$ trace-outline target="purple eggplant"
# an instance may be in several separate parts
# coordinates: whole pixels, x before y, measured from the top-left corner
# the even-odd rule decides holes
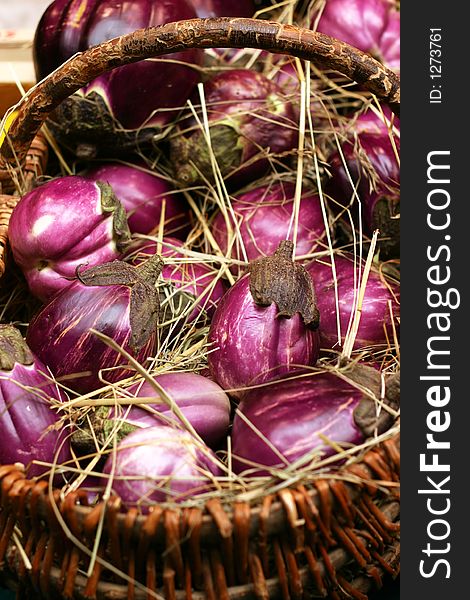
[[[353,121],[346,132],[347,139],[343,142],[341,150],[348,169],[348,174],[344,166],[343,159],[337,150],[330,156],[329,161],[331,177],[329,181],[327,191],[334,201],[332,205],[335,209],[350,206],[355,190],[361,203],[361,211],[365,232],[370,235],[377,228],[380,233],[380,247],[385,258],[399,255],[400,231],[400,171],[398,155],[400,148],[400,140],[384,122],[383,118],[376,115],[371,109]],[[393,122],[394,128],[399,128],[399,123],[396,118]],[[389,111],[384,111],[384,116],[390,116]],[[358,211],[353,207],[352,212],[354,216]]]
[[[292,150],[297,146],[298,130],[294,109],[284,96],[281,89],[264,75],[248,69],[233,69],[216,75],[205,83],[205,100],[210,130],[212,150],[222,175],[230,187],[239,187],[260,177],[269,169],[270,164],[268,154],[281,154]],[[213,179],[213,168],[210,151],[203,132],[193,119],[188,118],[170,141],[171,145],[171,155],[176,178],[182,185],[187,186]],[[194,97],[194,104],[200,104],[199,99]]]
[[[230,402],[228,396],[219,385],[207,377],[191,372],[176,372],[163,374],[156,376],[155,380],[173,400],[206,444],[210,446],[215,446],[226,436],[230,421]],[[148,426],[157,419],[147,411],[135,406],[126,418],[136,425],[141,426]],[[140,398],[145,397],[153,398],[157,396],[155,391],[147,381],[129,388],[129,392]],[[165,403],[149,404],[157,413],[176,420],[170,408]]]
[[[230,422],[230,402],[227,395],[218,384],[207,377],[191,372],[176,372],[157,375],[155,380],[171,398],[192,426],[196,432],[209,447],[216,447],[227,435]],[[144,406],[136,404],[129,406],[124,405],[118,409],[114,407],[100,407],[93,418],[94,437],[106,439],[116,424],[116,419],[122,422],[118,435],[122,431],[124,435],[135,429],[160,425],[177,425],[180,421],[166,402],[149,382],[144,381],[129,387],[127,391],[130,398],[146,398],[150,402]],[[90,435],[85,441],[93,442]]]
[[[31,293],[44,302],[50,299],[55,293],[69,286],[78,267],[91,267],[117,259],[122,253],[130,240],[130,234],[124,210],[109,185],[90,181],[78,176],[69,176],[52,180],[34,189],[21,198],[12,213],[9,228],[9,238],[14,258],[24,273]]]
[[[338,295],[341,336],[341,344],[338,343],[337,312],[335,292],[335,282],[330,260],[312,261],[306,268],[312,277],[316,293],[317,305],[321,315],[320,338],[322,348],[339,348],[343,345],[348,327],[354,317],[358,299],[360,283],[359,277],[364,271],[364,264],[355,263],[352,255],[335,256],[336,279]],[[354,349],[380,345],[394,345],[393,331],[399,332],[399,286],[395,283],[388,281],[373,268],[369,273],[362,303],[359,327],[355,338]]]
[[[214,454],[188,432],[161,425],[137,430],[129,434],[118,444],[116,453],[110,454],[103,468],[103,473],[112,477],[112,489],[122,500],[126,508],[137,506],[144,514],[152,504],[167,501],[179,502],[191,499],[200,494],[211,490],[214,480],[221,472]],[[103,484],[108,481],[108,477],[103,477]]]
[[[126,366],[126,362],[118,352],[96,337],[89,329],[94,329],[110,338],[142,363],[154,353],[156,339],[156,332],[159,314],[159,297],[155,284],[163,264],[158,256],[137,268],[117,260],[88,270],[78,274],[79,278],[55,296],[32,320],[27,330],[27,342],[33,351],[51,370],[57,378],[65,378],[64,383],[81,394],[95,390],[103,385],[99,375],[101,370],[106,381],[115,382],[133,374]]]
[[[213,317],[209,333],[211,348],[208,359],[212,376],[221,386],[235,396],[242,397],[247,386],[256,385],[279,378],[286,374],[298,371],[314,365],[318,356],[319,346],[318,323],[319,319],[311,279],[303,268],[292,261],[293,245],[284,241],[274,255],[253,261],[250,266],[250,272],[237,281],[226,293],[220,302]]]
[[[227,253],[230,245],[232,249],[232,258],[249,261],[264,256],[271,255],[277,248],[280,242],[287,239],[294,209],[295,184],[289,182],[279,182],[269,185],[265,185],[236,196],[232,203],[236,223],[230,215],[229,219],[233,235],[228,234],[227,224],[222,213],[218,213],[213,222],[211,229],[214,237],[223,253]],[[318,195],[313,190],[305,190],[302,196],[299,213],[296,250],[296,255],[305,255],[314,251],[325,232],[325,228]],[[235,236],[235,244],[231,243],[231,236]],[[234,225],[238,224],[238,231]]]
[[[331,456],[336,453],[338,448],[347,449],[362,443],[368,437],[387,430],[393,422],[393,416],[383,408],[381,419],[377,417],[377,404],[373,398],[381,399],[381,373],[370,367],[357,364],[350,372],[346,371],[343,378],[334,372],[318,372],[297,378],[280,380],[252,391],[244,397],[239,405],[233,422],[232,437],[233,468],[236,473],[244,472],[248,475],[265,475],[271,473],[266,467],[284,469],[296,461],[304,467],[314,466],[317,459]],[[390,384],[387,388],[387,404],[396,411],[399,401],[399,382],[390,380]],[[374,397],[368,396],[363,389],[372,391]]]
[[[129,228],[131,232],[147,235],[159,229],[162,212],[164,210],[164,230],[166,235],[176,236],[184,239],[188,232],[189,214],[188,206],[179,194],[174,192],[166,179],[156,173],[150,171],[143,166],[126,164],[115,162],[109,162],[90,168],[81,175],[87,179],[94,181],[100,181],[109,184],[126,211]]]
[[[301,90],[300,76],[294,57],[283,55],[270,55],[266,53],[269,57],[269,64],[272,65],[270,71],[270,79],[274,82],[281,88],[287,99],[291,102],[295,109],[298,121],[300,114]],[[322,131],[330,131],[331,127],[327,110],[325,108],[325,82],[311,73],[310,78],[310,112],[315,130]]]
[[[400,64],[400,14],[394,2],[389,0],[328,0],[322,7],[320,18],[317,25],[318,31],[348,43],[357,48],[372,55],[391,69],[399,72]],[[312,24],[318,17],[318,13],[314,13]]]
[[[66,432],[60,425],[58,413],[54,409],[52,401],[59,402],[64,399],[64,395],[53,381],[46,366],[36,357],[31,352],[17,329],[9,325],[0,325],[0,464],[22,463],[26,467],[27,477],[34,477],[44,474],[48,471],[48,467],[35,464],[34,460],[59,465],[70,459],[70,447]]]
[[[216,17],[252,17],[255,11],[255,8],[253,0],[190,0],[192,5],[196,12],[199,18]]]
[[[172,54],[160,59],[146,60],[118,68],[101,75],[61,104],[49,120],[50,126],[61,143],[79,156],[88,157],[103,153],[110,155],[125,155],[142,143],[147,142],[173,119],[191,93],[198,79],[198,72],[190,66],[201,62],[203,53],[197,49]],[[42,79],[77,52],[118,36],[143,28],[196,17],[196,13],[188,0],[133,0],[131,4],[122,0],[55,0],[46,10],[37,28],[34,43],[34,61],[37,78]]]

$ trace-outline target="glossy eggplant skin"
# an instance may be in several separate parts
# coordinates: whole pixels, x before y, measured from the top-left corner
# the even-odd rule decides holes
[[[108,262],[120,257],[125,246],[131,238],[123,208],[113,195],[109,187],[104,187],[78,176],[68,176],[53,179],[25,194],[17,204],[12,214],[9,227],[9,237],[14,259],[23,271],[31,293],[44,302],[50,300],[55,293],[69,286],[79,267],[90,267]]]
[[[126,151],[141,138],[138,130],[158,130],[173,119],[177,109],[183,106],[198,80],[196,69],[181,63],[192,65],[201,63],[203,53],[197,49],[172,54],[160,59],[147,60],[117,68],[98,77],[62,104],[51,120],[58,132],[76,138],[74,143],[69,139],[70,146],[84,144],[96,144],[95,153],[101,149],[117,154]],[[38,80],[45,77],[75,53],[115,37],[143,28],[196,17],[196,13],[188,0],[55,0],[46,10],[37,28],[34,43],[34,63]],[[107,128],[114,128],[119,137],[113,139]]]
[[[110,337],[143,364],[152,353],[155,345],[155,333],[149,339],[142,348],[136,350],[131,347],[130,305],[131,301],[131,289],[126,285],[86,286],[77,280],[55,296],[32,320],[27,331],[27,341],[32,351],[48,365],[56,378],[66,378],[63,383],[79,393],[87,393],[104,385],[99,376],[100,370],[104,369],[103,378],[107,381],[115,382],[132,375],[132,371],[125,367],[114,369],[119,365],[126,365],[125,359],[118,353],[96,337],[90,330],[92,328]]]
[[[66,432],[60,427],[58,414],[52,402],[58,403],[65,399],[65,395],[53,381],[46,366],[30,352],[18,330],[9,325],[0,325],[0,464],[22,463],[27,470],[28,477],[40,476],[48,471],[48,467],[34,464],[33,460],[51,464],[55,462],[59,465],[70,458],[70,448]],[[20,346],[19,351],[13,347],[12,341],[16,347]]]
[[[295,185],[290,182],[279,182],[266,185],[258,186],[242,194],[236,194],[232,202],[232,208],[236,220],[229,214],[229,221],[234,233],[236,223],[238,227],[236,242],[232,245],[224,217],[221,211],[217,214],[211,226],[214,237],[223,253],[226,254],[230,244],[232,248],[232,258],[251,261],[260,257],[272,255],[281,241],[287,239],[294,208]],[[325,232],[325,228],[318,195],[313,190],[305,189],[301,199],[297,232],[296,255],[305,255],[314,251]],[[243,248],[239,240],[243,241]]]
[[[287,374],[300,371],[307,366],[312,366],[316,363],[320,346],[318,331],[311,329],[304,324],[301,316],[297,313],[290,318],[278,317],[278,308],[274,303],[269,306],[258,306],[251,295],[249,275],[245,275],[228,290],[218,305],[212,320],[208,338],[211,348],[208,358],[211,375],[218,384],[235,396],[242,397],[247,386],[256,385],[277,379]]]
[[[165,215],[164,230],[166,234],[184,239],[189,229],[188,225],[190,221],[189,210],[187,204],[181,196],[173,190],[165,178],[156,173],[150,171],[143,166],[135,164],[124,164],[118,161],[101,163],[86,170],[81,176],[93,181],[101,181],[109,184],[126,211],[129,228],[132,234],[136,233],[149,235],[158,229],[164,205]]]
[[[251,0],[190,0],[199,18],[216,17],[238,17],[252,17],[255,12],[254,2]]]
[[[211,447],[215,447],[227,434],[230,421],[230,402],[227,395],[218,384],[207,377],[191,372],[166,373],[156,376],[155,380],[173,400],[206,444]],[[122,418],[127,423],[140,427],[147,427],[170,422],[180,422],[169,406],[159,398],[158,394],[148,381],[129,387],[129,393],[139,398],[155,398],[155,403],[146,404],[150,411],[136,405],[122,411]],[[112,408],[110,416],[119,417]]]
[[[392,258],[399,255],[400,232],[400,165],[399,161],[400,139],[394,130],[399,130],[400,124],[398,119],[393,119],[389,128],[384,119],[391,118],[391,113],[384,108],[384,114],[379,116],[371,109],[352,120],[346,132],[346,137],[341,146],[342,155],[336,148],[328,159],[331,177],[327,185],[327,192],[334,200],[333,209],[337,210],[339,206],[349,207],[355,190],[361,202],[362,223],[366,234],[371,235],[375,229],[380,229],[380,247],[385,258]],[[352,208],[353,216],[358,212]],[[346,172],[344,161],[348,167]]]
[[[185,431],[166,426],[157,426],[138,429],[128,435],[118,444],[116,454],[111,453],[102,470],[105,476],[114,473],[112,488],[121,498],[126,507],[136,507],[145,513],[152,504],[171,500],[178,502],[192,498],[211,489],[212,479],[221,473],[214,456],[209,449],[196,440],[192,435]],[[107,477],[103,477],[103,483],[107,483]]]
[[[69,447],[64,435],[59,435],[58,416],[54,411],[50,398],[58,400],[60,396],[58,389],[47,377],[47,368],[37,359],[33,365],[17,365],[8,373],[0,371],[0,464],[12,464],[18,462],[24,464],[30,477],[42,474],[49,468],[31,463],[36,460],[52,464],[56,461],[58,465],[70,458]]]
[[[334,448],[321,439],[320,434],[346,448],[361,443],[364,439],[364,435],[354,421],[353,412],[364,394],[351,384],[332,373],[316,373],[311,375],[277,381],[272,384],[251,391],[242,400],[238,407],[233,423],[232,438],[233,468],[238,473],[245,471],[258,475],[265,475],[269,473],[266,467],[286,468],[289,464],[310,454],[306,466],[316,455],[324,458],[335,453]],[[246,423],[247,419],[253,427]]]
[[[335,292],[335,283],[331,262],[327,259],[313,261],[305,267],[312,277],[315,289],[317,305],[321,315],[320,338],[322,348],[340,350],[344,342],[348,327],[354,315],[360,285],[359,276],[364,269],[364,264],[360,265],[352,254],[335,255],[336,280],[341,332],[341,344],[338,344],[337,321],[337,310]],[[393,345],[394,335],[399,333],[400,293],[398,284],[387,280],[377,271],[372,269],[369,274],[362,303],[361,318],[354,344],[355,349]]]
[[[226,184],[233,190],[256,180],[270,169],[268,151],[273,154],[287,153],[297,147],[298,131],[295,110],[280,87],[260,73],[249,69],[231,69],[217,74],[204,83],[205,102],[211,134],[211,146]],[[172,161],[176,179],[184,186],[213,180],[213,167],[206,139],[195,119],[188,113],[188,119],[182,122],[179,132],[170,140]],[[194,96],[193,103],[200,106],[200,98]]]
[[[165,266],[162,272],[162,277],[181,292],[188,295],[194,300],[199,299],[193,309],[185,318],[188,324],[199,318],[202,313],[212,318],[218,304],[225,293],[226,289],[224,284],[221,279],[217,279],[217,272],[206,264],[194,263],[182,263]]]
[[[320,17],[317,28],[318,31],[346,42],[359,49],[369,53],[395,71],[400,71],[400,14],[396,7],[395,2],[387,0],[328,0],[325,4]]]

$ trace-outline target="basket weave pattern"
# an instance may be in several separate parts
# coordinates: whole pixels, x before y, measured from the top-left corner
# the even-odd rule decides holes
[[[119,499],[112,498],[93,507],[87,507],[86,495],[77,491],[61,499],[58,491],[49,492],[47,482],[28,481],[21,471],[11,466],[0,467],[1,502],[0,537],[0,557],[33,597],[51,597],[52,592],[64,598],[152,598],[210,600],[237,598],[250,599],[327,597],[364,599],[368,590],[380,588],[385,574],[397,576],[399,557],[399,448],[397,439],[393,438],[365,453],[362,461],[343,470],[341,479],[318,479],[310,486],[299,485],[265,497],[259,506],[237,501],[228,509],[217,499],[208,500],[204,508],[166,508],[157,505],[147,516],[139,515],[136,508],[122,514]],[[83,574],[90,564],[90,556],[77,547],[76,540],[91,549],[104,516],[104,524],[93,569],[88,579]],[[27,572],[24,558],[10,540],[15,526],[19,527],[25,540],[24,552],[31,562],[31,570]],[[110,563],[130,578],[126,585],[105,566]],[[60,513],[75,540],[69,538],[58,523],[55,510]],[[156,592],[158,596],[147,595],[142,586]],[[356,483],[345,483],[346,478],[355,479]]]
[[[0,192],[13,191],[12,187],[16,184],[24,193],[33,187],[35,180],[45,173],[48,157],[48,147],[43,133],[38,133],[32,142],[25,159],[25,162],[21,170],[21,178],[18,174],[19,171],[13,168],[7,171],[0,170]],[[9,221],[12,211],[19,199],[19,195],[0,193],[0,277],[4,274],[6,267],[6,253],[8,234],[8,227]]]
[[[77,490],[64,496],[45,481],[28,480],[20,467],[9,465],[0,466],[0,570],[5,578],[15,580],[21,598],[60,598],[210,600],[283,598],[295,600],[323,597],[337,600],[345,598],[366,599],[368,592],[381,587],[385,577],[398,575],[400,551],[399,540],[399,441],[397,435],[367,451],[358,462],[339,469],[337,477],[330,477],[288,487],[250,503],[240,500],[225,504],[215,497],[200,508],[182,508],[157,505],[144,517],[135,508],[123,513],[119,499],[113,498],[88,507],[86,493]],[[252,47],[290,54],[341,70],[397,109],[399,105],[399,80],[373,59],[337,41],[298,28],[243,19],[210,19],[172,24],[121,37],[76,56],[34,89],[19,107],[18,116],[0,153],[0,277],[4,272],[9,217],[21,193],[31,189],[36,178],[45,172],[48,148],[40,135],[34,137],[46,115],[63,99],[107,68],[189,47]],[[21,183],[14,174],[21,172]]]

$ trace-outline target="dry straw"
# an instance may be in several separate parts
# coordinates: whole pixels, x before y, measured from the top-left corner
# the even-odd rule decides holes
[[[79,489],[91,475],[99,475],[98,465],[103,456],[115,453],[118,425],[103,443],[95,438],[95,451],[88,456],[86,465],[75,457],[65,465],[49,464],[49,479],[46,485],[27,480],[19,469],[0,467],[3,506],[0,516],[0,553],[10,575],[46,597],[54,590],[65,597],[198,599],[235,598],[304,597],[364,598],[369,588],[381,585],[384,573],[397,574],[399,555],[399,491],[398,458],[399,413],[392,410],[395,424],[390,430],[351,448],[339,447],[334,440],[323,439],[337,451],[326,459],[314,451],[291,464],[272,446],[285,468],[268,468],[269,476],[248,476],[260,466],[253,461],[242,476],[232,471],[233,456],[230,443],[216,458],[223,474],[214,480],[214,490],[178,505],[170,500],[143,517],[132,511],[122,512],[119,500],[112,496],[112,472],[96,505],[87,509],[87,496]],[[276,156],[269,155],[272,170],[268,177],[271,182],[292,180],[295,184],[295,199],[289,236],[296,243],[304,180],[316,183],[327,233],[315,251],[296,260],[329,257],[336,282],[333,228],[340,217],[350,224],[351,241],[340,249],[353,250],[359,263],[367,251],[366,267],[358,272],[356,302],[342,352],[327,354],[309,374],[291,376],[295,379],[329,371],[357,386],[344,367],[345,359],[366,359],[368,354],[352,352],[368,275],[374,261],[378,232],[368,241],[354,226],[353,211],[360,211],[360,199],[356,193],[342,215],[330,211],[329,199],[323,191],[328,138],[341,150],[340,128],[344,106],[381,108],[369,96],[341,86],[314,65],[296,60],[299,81],[299,145],[292,162],[294,173],[286,172]],[[141,365],[111,339],[95,331],[96,335],[123,356],[135,373],[127,379],[111,385],[102,371],[102,389],[80,396],[67,387],[67,379],[54,382],[68,393],[69,399],[58,407],[65,423],[81,427],[99,406],[112,406],[124,412],[134,405],[146,408],[157,399],[171,409],[170,425],[190,432],[198,445],[201,441],[190,422],[155,379],[158,374],[179,371],[200,371],[206,367],[208,353],[215,350],[207,345],[208,325],[201,320],[181,326],[166,322],[155,357]],[[168,263],[179,267],[192,263],[208,265],[218,279],[236,281],[230,267],[246,268],[247,262],[236,215],[213,151],[203,85],[199,87],[200,106],[188,105],[209,148],[214,180],[196,189],[182,190],[195,216],[189,245],[177,249],[184,258],[169,258]],[[10,263],[0,294],[0,317],[25,327],[33,310],[24,285]],[[396,372],[399,364],[398,336],[395,328],[388,347],[367,350],[375,360],[380,355],[384,376]],[[35,153],[27,171],[20,161],[8,169],[18,194],[27,190],[38,173],[38,160]],[[224,256],[210,230],[215,207],[223,213],[231,234],[227,252]],[[63,175],[75,172],[46,128],[45,137]],[[164,157],[157,153],[152,157],[144,156],[150,170],[157,168],[171,182],[172,176]],[[5,222],[0,221],[0,239],[7,234],[8,213],[15,201],[10,194],[0,200]],[[294,1],[285,1],[274,6],[279,19],[292,22]],[[138,382],[148,382],[156,396],[149,398],[138,397],[130,388]],[[390,410],[381,391],[361,390],[375,399],[377,413]],[[163,216],[157,232],[145,238],[161,245],[165,233]],[[313,94],[323,117],[317,121],[309,110]],[[73,481],[57,489],[56,474],[73,475]],[[191,298],[183,313],[187,315],[206,297]],[[244,51],[249,65],[258,59],[260,50]],[[323,89],[319,91],[312,86],[312,77],[322,80]],[[267,62],[267,77],[280,67]],[[269,446],[270,442],[251,423],[247,423]],[[163,135],[170,139],[174,122]],[[170,304],[176,300],[170,293],[164,301]],[[231,257],[236,248],[243,260]],[[340,331],[338,315],[338,340],[345,332]]]

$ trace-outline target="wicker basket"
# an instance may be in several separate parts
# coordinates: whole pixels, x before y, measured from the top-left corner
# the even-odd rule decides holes
[[[207,501],[203,509],[156,506],[146,517],[132,509],[124,513],[117,497],[89,508],[86,493],[74,492],[64,497],[44,481],[28,480],[18,466],[0,466],[1,505],[0,520],[0,563],[4,580],[15,585],[21,598],[60,598],[218,600],[237,599],[366,598],[369,591],[382,587],[385,578],[399,573],[399,436],[370,447],[360,462],[341,469],[341,478],[316,479],[312,484],[287,488],[250,503],[239,500],[226,505],[216,498]],[[368,55],[319,33],[273,22],[221,18],[185,21],[139,31],[102,44],[75,56],[33,89],[10,115],[8,133],[0,151],[0,275],[5,269],[5,249],[9,216],[19,197],[11,193],[18,185],[18,173],[22,173],[21,192],[28,190],[45,167],[47,146],[37,133],[46,117],[60,102],[102,72],[140,59],[194,47],[251,47],[300,57],[339,71],[362,85],[399,112],[399,79]]]

